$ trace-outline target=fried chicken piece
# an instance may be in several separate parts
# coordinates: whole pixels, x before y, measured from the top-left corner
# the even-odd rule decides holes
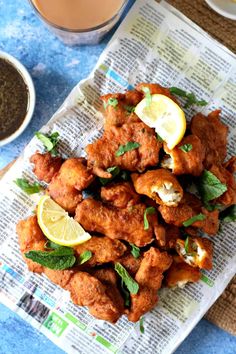
[[[148,251],[144,253],[144,257],[136,274],[135,279],[138,283],[140,287],[137,294],[131,294],[131,307],[128,313],[128,319],[133,322],[138,321],[142,315],[151,310],[156,304],[158,300],[157,294],[157,290],[161,287],[163,276],[163,272],[167,270],[170,266],[172,262],[172,257],[165,252],[161,252],[157,249],[151,247]]]
[[[18,239],[20,247],[20,250],[29,270],[33,272],[39,273],[43,273],[43,266],[25,257],[24,254],[32,250],[44,251],[44,247],[46,239],[41,230],[38,224],[36,214],[24,220],[19,221],[16,227],[16,231],[18,235]]]
[[[87,167],[86,160],[83,158],[70,158],[63,163],[59,171],[53,178],[47,189],[48,194],[63,208],[70,213],[74,213],[76,207],[78,203],[82,200],[82,196],[81,191],[89,186],[93,182],[94,178],[93,174],[91,172]]]
[[[87,250],[91,251],[93,255],[86,263],[86,265],[91,267],[105,263],[115,261],[123,255],[127,249],[127,248],[123,243],[118,240],[112,240],[108,237],[105,236],[103,237],[92,236],[92,238],[86,242],[74,247],[75,251],[78,256],[82,253]]]
[[[44,267],[44,273],[50,281],[65,289],[67,289],[67,287],[72,277],[76,272],[76,270],[75,269],[61,270],[55,270]]]
[[[131,176],[135,189],[137,193],[146,195],[156,201],[156,203],[169,206],[177,206],[181,200],[183,196],[183,190],[181,186],[176,178],[170,171],[163,169],[158,169],[156,170],[152,170],[148,171],[141,175],[137,174],[132,174]]]
[[[171,169],[174,174],[177,175],[186,174],[190,174],[195,176],[199,176],[202,172],[204,168],[203,165],[203,161],[205,157],[205,149],[200,140],[196,135],[190,135],[183,138],[179,144],[172,150],[168,148],[166,142],[163,146],[165,152],[169,155],[165,158],[162,163],[162,167]],[[187,149],[190,148],[191,150],[186,152],[181,149]]]
[[[48,152],[44,154],[42,154],[38,152],[37,152],[31,156],[30,161],[32,163],[35,165],[33,171],[33,172],[39,180],[48,183],[52,180],[53,176],[58,172],[63,162],[62,158],[58,156],[54,157]]]
[[[224,160],[226,156],[227,150],[227,139],[228,127],[220,121],[220,110],[216,110],[207,115],[207,117],[200,113],[198,113],[192,118],[191,123],[191,130],[192,134],[198,136],[202,144],[205,148],[205,158],[203,164],[207,169],[213,164],[221,164]]]
[[[159,225],[158,228],[158,232],[156,232],[156,242],[159,247],[164,250],[169,250],[175,248],[176,241],[180,236],[180,232],[178,227],[174,225],[170,225],[167,224],[163,225]]]
[[[165,278],[165,285],[170,288],[179,287],[183,288],[188,282],[197,282],[201,279],[201,274],[199,268],[194,268],[188,264],[182,261],[180,257],[176,255],[173,259],[173,263],[167,271]]]
[[[132,254],[126,254],[117,260],[117,262],[121,263],[126,269],[130,275],[135,275],[139,268],[143,257],[142,258],[141,254],[139,258],[135,258]]]
[[[236,156],[232,156],[229,160],[224,163],[223,164],[222,166],[231,173],[232,173],[232,174],[236,172]]]
[[[143,99],[145,95],[143,89],[143,88],[147,88],[149,89],[151,94],[161,94],[166,96],[170,98],[177,103],[178,103],[175,97],[171,94],[169,89],[162,86],[158,84],[154,83],[140,83],[136,86],[136,90],[142,93],[143,93]]]
[[[107,167],[116,166],[126,170],[143,172],[148,166],[154,166],[158,163],[161,144],[156,138],[155,131],[141,122],[137,123],[124,124],[120,127],[113,126],[108,130],[104,132],[103,137],[91,144],[87,145],[86,150],[88,157],[88,166],[93,169],[94,174],[103,178],[111,178],[112,174],[106,171]],[[126,146],[129,142],[135,142],[139,144],[139,147],[126,152],[120,156],[116,155],[119,148],[122,145]]]
[[[230,173],[227,169],[222,166],[218,165],[212,165],[209,170],[211,172],[224,184],[227,186],[227,191],[224,193],[219,197],[213,200],[217,204],[222,204],[226,206],[230,206],[234,204],[236,204],[236,182],[233,173]]]
[[[116,322],[122,314],[120,303],[116,303],[117,299],[112,293],[112,296],[109,289],[110,285],[109,286],[105,285],[99,280],[95,277],[85,272],[76,272],[72,277],[67,287],[71,294],[71,298],[73,302],[77,305],[82,306],[87,306],[90,314],[97,318],[108,321],[112,323]]]
[[[85,230],[93,232],[98,232],[107,236],[113,239],[118,239],[125,240],[136,245],[136,246],[141,247],[151,243],[154,237],[154,230],[157,223],[157,217],[155,214],[147,216],[149,221],[149,229],[144,231],[144,212],[147,207],[143,204],[138,204],[128,209],[120,209],[109,206],[99,201],[89,198],[84,200],[77,206],[76,211],[75,220],[81,224]]]
[[[101,188],[101,198],[105,201],[118,208],[128,208],[133,206],[139,203],[140,198],[139,196],[135,191],[131,183],[127,182],[119,182],[121,183],[112,184],[108,186],[104,187]]]
[[[203,269],[208,269],[208,270],[212,269],[213,247],[213,246],[212,242],[205,238],[199,238],[201,237],[193,238],[189,237],[188,240],[187,248],[186,250],[185,242],[184,240],[178,239],[176,243],[176,250],[179,255],[183,261],[187,263],[193,267],[197,267]]]
[[[196,221],[191,224],[191,227],[195,227],[200,228],[205,232],[210,235],[214,235],[217,233],[219,226],[219,219],[218,221],[219,213],[218,209],[211,212],[202,207],[201,202],[197,197],[189,193],[185,193],[182,199],[177,207],[171,207],[164,205],[160,205],[158,209],[166,223],[175,225],[179,227],[183,226],[183,222],[186,221],[196,215],[201,213],[205,215],[205,220]]]
[[[135,90],[131,90],[123,94],[121,93],[111,94],[107,94],[101,97],[105,107],[105,118],[104,129],[107,130],[111,126],[120,126],[126,123],[137,122],[141,120],[138,117],[133,111],[136,105],[140,102],[143,97],[142,93]],[[112,102],[112,104],[109,103]]]

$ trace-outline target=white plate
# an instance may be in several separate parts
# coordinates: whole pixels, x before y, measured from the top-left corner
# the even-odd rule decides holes
[[[236,20],[236,2],[235,2],[231,0],[205,0],[210,7],[215,11],[221,15],[230,19],[235,20]]]

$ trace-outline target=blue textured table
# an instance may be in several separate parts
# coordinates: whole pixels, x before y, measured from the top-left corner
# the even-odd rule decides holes
[[[0,149],[0,169],[18,156],[24,147],[29,141],[35,131],[45,124],[66,97],[74,85],[89,74],[107,43],[110,36],[97,46],[86,46],[74,48],[66,47],[62,44],[48,31],[34,14],[26,0],[0,0],[0,50],[4,50],[18,58],[28,69],[32,76],[36,90],[37,100],[35,114],[30,124],[26,130],[16,141]],[[15,314],[0,304],[0,354],[12,354],[18,352],[22,354],[52,354],[59,354],[63,352],[59,349],[44,336],[30,326]],[[179,348],[176,353],[181,354],[231,354],[236,353],[236,338],[221,330],[205,320],[201,320],[194,330]]]

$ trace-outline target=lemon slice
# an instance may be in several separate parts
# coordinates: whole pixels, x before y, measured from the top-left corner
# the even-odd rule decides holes
[[[173,100],[168,97],[164,95],[158,94],[153,94],[149,103],[146,98],[139,102],[135,109],[136,115],[147,125],[152,128],[154,128],[158,135],[166,142],[169,149],[173,149],[182,139],[185,133],[186,129],[186,120],[185,115],[183,111]]]
[[[44,195],[39,201],[37,209],[37,216],[39,225],[41,229],[47,238],[57,244],[65,246],[75,246],[79,244],[83,243],[87,241],[91,238],[90,234],[85,231],[78,222],[76,222],[73,218],[69,216],[67,212],[55,202],[48,195]]]

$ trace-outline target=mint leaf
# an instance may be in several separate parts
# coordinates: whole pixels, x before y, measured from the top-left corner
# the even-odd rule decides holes
[[[156,133],[157,137],[157,140],[161,142],[163,142],[164,141],[160,135]]]
[[[204,214],[200,213],[199,214],[192,217],[183,222],[183,226],[187,227],[191,225],[195,222],[198,221],[202,221],[206,219],[206,216]]]
[[[184,244],[184,248],[186,253],[190,252],[189,251],[189,237],[187,237]]]
[[[47,240],[45,244],[44,243],[44,248],[47,249],[57,249],[61,247],[61,245],[59,245],[53,242],[54,241]]]
[[[151,215],[155,213],[156,211],[157,210],[153,207],[149,207],[145,209],[144,216],[144,230],[148,230],[149,228],[149,223],[147,217],[148,214]]]
[[[204,205],[204,206],[208,211],[221,210],[223,206],[224,205],[218,204],[210,204],[209,202],[205,202]]]
[[[137,294],[139,289],[139,286],[137,282],[131,277],[127,271],[119,262],[115,263],[115,269],[118,274],[121,278],[124,283],[131,294]]]
[[[135,245],[131,243],[130,244],[131,248],[132,246],[131,253],[132,254],[135,259],[136,257],[136,259],[140,257],[140,248]]]
[[[143,334],[144,334],[144,317],[141,317],[139,323],[140,332]]]
[[[118,104],[118,100],[115,98],[110,97],[107,102],[104,103],[104,107],[105,109],[109,106],[111,106],[115,108],[116,108]]]
[[[231,206],[220,213],[220,217],[221,221],[226,223],[231,222],[232,222],[236,221],[236,205],[233,205]]]
[[[136,142],[129,142],[125,145],[120,145],[119,148],[115,154],[116,157],[122,156],[125,153],[132,150],[136,149],[140,147],[140,144]]]
[[[217,198],[227,191],[227,187],[226,184],[221,183],[221,181],[211,172],[207,170],[204,170],[202,175],[200,176],[198,186],[199,192],[201,197],[204,202],[204,203]]]
[[[146,106],[149,107],[152,101],[152,96],[149,88],[147,87],[142,87],[142,91],[144,92],[146,101]]]
[[[85,251],[81,254],[80,255],[78,259],[78,264],[81,265],[88,261],[92,256],[92,252],[88,250]]]
[[[175,87],[172,87],[168,90],[170,90],[170,93],[176,95],[180,97],[186,98],[186,103],[184,107],[187,108],[191,106],[192,105],[203,106],[207,105],[207,102],[204,100],[198,100],[195,95],[194,93],[188,93],[185,91],[179,88]]]
[[[52,154],[52,156],[54,156],[58,155],[57,149],[56,147],[59,141],[59,133],[57,132],[55,132],[50,135],[41,133],[42,132],[35,132],[35,136],[42,142],[46,150]]]
[[[112,167],[108,167],[106,171],[112,174],[112,177],[110,178],[104,178],[100,177],[99,179],[102,185],[106,185],[106,184],[114,179],[120,172],[120,168],[118,166],[114,166]]]
[[[185,144],[181,146],[180,145],[179,149],[186,153],[192,150],[192,144]]]
[[[133,113],[135,110],[135,106],[125,105],[123,106],[125,110],[129,113]]]
[[[30,184],[28,180],[24,178],[18,178],[13,182],[26,193],[29,195],[37,193],[39,193],[41,189],[41,187],[39,183],[35,182],[32,184]]]
[[[63,270],[69,268],[70,268],[74,265],[76,261],[76,257],[74,256],[74,252],[73,248],[65,247],[62,246],[50,252],[40,251],[30,251],[26,253],[25,252],[25,257],[50,269],[59,270]]]
[[[127,289],[127,288],[124,283],[122,279],[121,280],[121,290],[124,297],[125,303],[124,301],[125,307],[129,307],[130,305],[130,293]]]

